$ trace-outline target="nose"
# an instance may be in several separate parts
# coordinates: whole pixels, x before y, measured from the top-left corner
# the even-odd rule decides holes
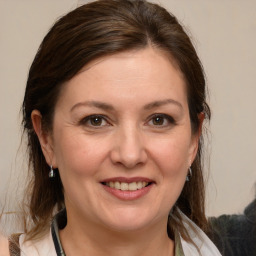
[[[148,158],[146,150],[144,141],[142,137],[141,131],[135,128],[127,128],[125,129],[120,129],[116,135],[115,133],[115,136],[112,149],[110,154],[111,160],[114,164],[118,164],[122,165],[128,169],[131,169],[139,165],[145,164]]]

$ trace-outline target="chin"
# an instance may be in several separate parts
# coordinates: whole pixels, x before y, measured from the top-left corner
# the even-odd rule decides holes
[[[142,230],[148,227],[148,223],[135,223],[132,221],[128,222],[125,223],[123,222],[117,223],[113,223],[109,225],[110,229],[115,230],[113,231],[124,232],[130,232],[134,231],[134,232]]]
[[[109,218],[104,220],[106,226],[107,225],[110,229],[115,230],[120,232],[131,231],[137,231],[142,230],[148,227],[153,224],[155,219],[154,216],[147,216],[146,214],[139,212],[134,213],[132,214],[127,212],[124,214],[114,214]]]

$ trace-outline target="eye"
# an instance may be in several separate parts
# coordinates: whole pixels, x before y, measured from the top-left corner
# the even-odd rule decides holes
[[[109,124],[104,116],[100,115],[92,115],[88,116],[84,118],[80,121],[81,124],[86,126],[93,127],[99,127],[108,126]]]
[[[149,121],[148,124],[152,126],[166,127],[171,124],[174,124],[175,123],[174,119],[170,116],[165,114],[156,114],[152,116]]]

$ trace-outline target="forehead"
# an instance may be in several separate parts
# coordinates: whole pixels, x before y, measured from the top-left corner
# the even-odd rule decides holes
[[[63,86],[60,98],[64,97],[66,101],[71,99],[75,101],[86,99],[94,100],[95,96],[99,100],[116,100],[121,98],[130,102],[135,99],[148,100],[155,100],[156,97],[162,98],[168,93],[173,97],[181,101],[186,101],[186,88],[185,81],[182,74],[170,57],[165,52],[155,49],[149,47],[141,50],[123,52],[94,60],[87,65],[75,76]]]
[[[180,70],[174,59],[170,54],[165,51],[156,48],[148,47],[143,49],[127,51],[106,56],[97,59],[92,61],[86,65],[79,71],[77,75],[81,73],[86,71],[87,75],[99,73],[106,76],[109,74],[109,78],[116,79],[120,78],[124,79],[127,78],[131,78],[131,73],[135,80],[137,76],[144,75],[146,79],[149,76],[157,78],[160,73],[163,75],[167,72],[173,75],[175,73],[183,80],[183,75]],[[127,74],[127,77],[123,76]]]

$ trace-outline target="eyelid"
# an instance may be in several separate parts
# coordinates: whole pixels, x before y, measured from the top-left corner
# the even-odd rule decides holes
[[[99,128],[108,126],[112,126],[111,125],[110,119],[106,116],[102,114],[92,114],[82,118],[79,122],[79,125],[88,126],[86,127],[93,128]],[[148,117],[145,123],[146,125],[153,126],[159,128],[163,128],[167,127],[171,125],[175,125],[176,123],[175,119],[170,115],[162,113],[154,113]],[[167,120],[168,124],[158,125],[150,124],[148,123],[157,117],[160,117],[166,120]],[[94,125],[87,123],[91,120],[89,119],[98,118],[96,117],[100,118],[106,122],[106,124],[97,126],[98,125]]]
[[[148,119],[146,123],[150,123],[148,122],[152,121],[153,118],[160,117],[167,119],[168,123],[174,125],[176,124],[176,123],[175,119],[171,116],[167,114],[159,113],[154,113],[156,114],[152,114]],[[154,127],[161,128],[168,126],[169,125],[162,125],[156,126],[158,125],[153,125]]]
[[[88,121],[90,121],[90,119],[98,117],[98,118],[102,118],[107,124],[108,125],[104,125],[96,126],[90,125],[88,124],[87,126],[89,127],[98,128],[106,126],[109,126],[110,124],[109,120],[105,115],[99,114],[91,114],[93,115],[89,115],[81,119],[79,122],[80,125],[86,125]]]

